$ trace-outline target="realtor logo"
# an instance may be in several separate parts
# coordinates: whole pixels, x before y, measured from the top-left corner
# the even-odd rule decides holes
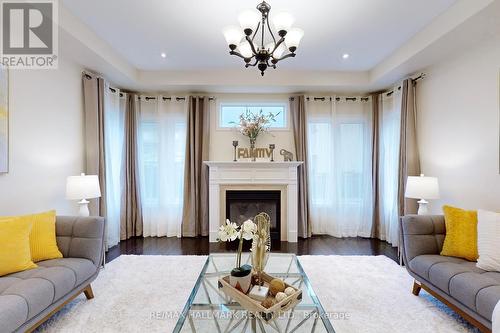
[[[46,69],[57,68],[57,51],[58,39],[57,0],[33,1],[11,0],[1,0],[1,16],[2,20],[1,29],[1,62],[5,65],[11,68],[40,69]]]

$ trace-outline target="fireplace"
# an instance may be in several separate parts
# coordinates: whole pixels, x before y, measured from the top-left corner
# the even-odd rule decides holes
[[[253,219],[258,213],[265,212],[270,216],[271,222],[271,238],[273,239],[280,240],[281,230],[281,191],[277,190],[226,190],[226,218],[239,225],[249,219]]]

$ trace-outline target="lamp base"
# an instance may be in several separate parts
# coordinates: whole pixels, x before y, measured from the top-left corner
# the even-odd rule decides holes
[[[424,200],[426,199],[422,199],[418,201],[418,203],[419,205],[417,214],[420,215],[428,215],[428,201]]]
[[[78,202],[79,206],[79,211],[78,215],[83,217],[87,217],[91,214],[89,212],[88,205],[89,201],[85,199],[82,199],[82,200]]]

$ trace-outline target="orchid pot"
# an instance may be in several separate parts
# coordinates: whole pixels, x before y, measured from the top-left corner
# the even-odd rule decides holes
[[[249,240],[253,239],[256,229],[256,225],[250,220],[245,221],[241,226],[239,226],[232,222],[226,219],[226,224],[219,228],[219,241],[225,242],[239,239],[238,249],[236,259],[236,266],[231,271],[229,279],[231,286],[246,294],[249,290],[251,286],[252,274],[252,266],[247,264],[241,265],[241,257],[243,245],[243,240]]]

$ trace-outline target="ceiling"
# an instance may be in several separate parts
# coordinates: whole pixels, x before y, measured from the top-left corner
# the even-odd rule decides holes
[[[216,93],[294,93],[305,92],[366,93],[390,88],[404,77],[419,73],[427,68],[495,36],[500,36],[500,0],[268,0],[272,7],[271,14],[281,11],[288,11],[296,17],[296,25],[306,30],[296,58],[284,60],[276,70],[268,70],[263,78],[255,68],[245,69],[241,59],[230,56],[222,32],[223,27],[236,24],[239,12],[257,5],[256,0],[61,0],[59,8],[59,47],[60,59],[66,58],[88,70],[102,75],[118,88],[141,91]],[[351,55],[346,61],[342,59],[343,52]],[[166,52],[166,59],[159,55]]]
[[[242,60],[228,55],[228,49],[221,31],[225,26],[237,24],[238,14],[242,11],[256,6],[259,0],[140,0],[63,0],[64,6],[133,66],[140,70],[181,70],[242,69]],[[295,26],[302,28],[306,33],[295,57],[282,62],[278,67],[296,70],[368,71],[391,54],[439,15],[448,9],[457,0],[267,0],[272,7],[271,14],[281,11],[289,11],[296,19]],[[349,59],[343,60],[342,53],[350,53]],[[167,53],[165,60],[159,55],[163,52]]]

